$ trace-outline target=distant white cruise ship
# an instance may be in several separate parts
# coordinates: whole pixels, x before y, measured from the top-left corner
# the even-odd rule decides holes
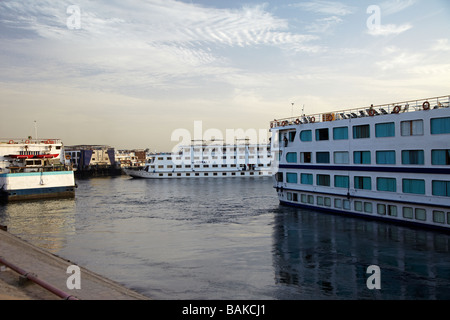
[[[450,230],[450,95],[435,98],[407,101],[391,104],[277,120],[271,122],[273,149],[278,168],[274,184],[281,204],[316,209],[343,214],[348,214]]]
[[[124,172],[131,177],[159,179],[164,178],[198,178],[211,177],[215,178],[224,177],[253,177],[268,176],[272,175],[271,166],[271,155],[270,144],[240,144],[228,145],[215,142],[193,141],[191,145],[185,146],[180,146],[178,153],[162,153],[150,155],[146,166],[142,169],[137,170],[130,168],[124,169]]]

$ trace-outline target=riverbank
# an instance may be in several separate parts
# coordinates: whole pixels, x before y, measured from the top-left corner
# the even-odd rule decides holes
[[[0,263],[0,300],[59,300],[61,297],[19,274],[9,264],[16,266],[32,275],[49,286],[80,300],[148,300],[149,298],[133,291],[115,282],[105,278],[78,265],[80,269],[79,277],[80,289],[68,289],[67,284],[67,279],[76,273],[67,273],[68,267],[77,264],[50,253],[27,242],[7,232],[0,230],[0,256],[3,260],[8,262],[7,266]]]

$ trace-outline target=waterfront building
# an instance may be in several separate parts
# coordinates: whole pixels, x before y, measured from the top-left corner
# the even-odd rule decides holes
[[[134,167],[144,167],[147,161],[147,153],[148,149],[134,149],[132,150],[117,150],[115,154],[116,159],[117,163],[119,163],[121,168]]]

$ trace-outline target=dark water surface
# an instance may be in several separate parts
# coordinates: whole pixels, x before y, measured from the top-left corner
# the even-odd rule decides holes
[[[316,299],[450,299],[450,235],[437,232],[293,208],[279,206],[271,178],[246,178],[158,180],[139,180],[123,177],[79,179],[75,199],[37,201],[0,205],[0,224],[7,224],[9,232],[150,297],[156,299],[267,299],[271,300]],[[381,289],[370,290],[365,282],[372,275],[365,272],[370,265],[379,265]]]

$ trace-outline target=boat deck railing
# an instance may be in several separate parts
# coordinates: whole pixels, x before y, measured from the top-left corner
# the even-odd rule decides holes
[[[450,95],[446,96],[443,96],[431,98],[405,101],[380,105],[373,105],[366,107],[357,108],[325,113],[320,113],[308,115],[303,115],[295,117],[291,117],[282,119],[276,119],[270,122],[270,128],[283,127],[289,125],[294,125],[312,123],[318,122],[335,121],[354,118],[368,117],[399,113],[410,112],[442,108],[449,108],[450,104]]]
[[[59,139],[38,139],[18,138],[0,138],[0,144],[61,144],[63,140]]]
[[[70,165],[56,165],[52,166],[24,166],[26,167],[12,166],[8,167],[9,171],[5,173],[18,173],[47,172],[52,172],[69,171],[73,171],[73,167]]]

